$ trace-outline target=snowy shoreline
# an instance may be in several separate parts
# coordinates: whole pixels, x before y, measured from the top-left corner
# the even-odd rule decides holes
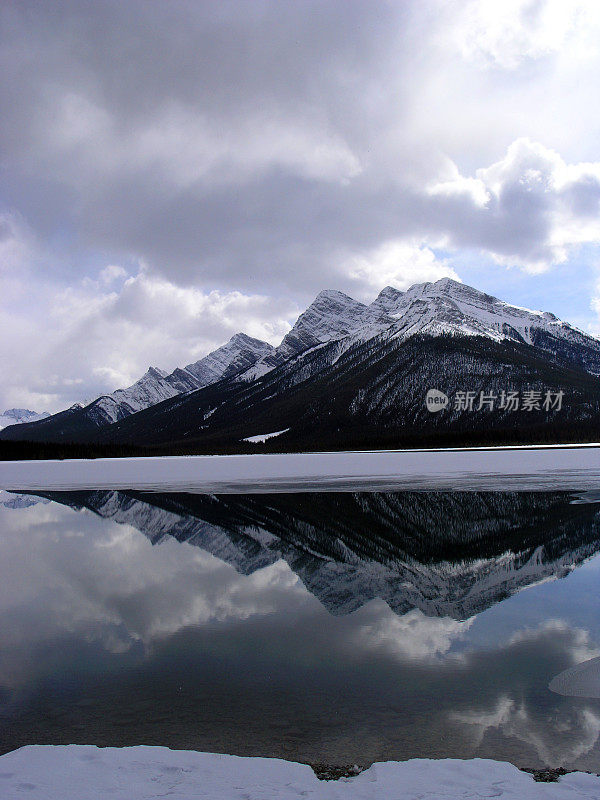
[[[517,446],[462,449],[402,450],[239,455],[187,456],[76,460],[0,461],[0,487],[7,490],[130,489],[165,491],[192,491],[212,493],[321,491],[392,490],[470,490],[491,491],[571,489],[575,490],[600,489],[600,444]]]
[[[539,783],[529,774],[508,763],[485,759],[414,759],[402,762],[379,762],[354,777],[326,781],[320,780],[308,765],[276,759],[246,757],[176,750],[155,746],[140,746],[120,748],[100,748],[93,745],[29,745],[0,757],[0,796],[15,798],[25,796],[33,800],[95,800],[108,796],[117,800],[148,800],[171,795],[180,800],[294,800],[301,797],[328,800],[414,800],[425,796],[450,800],[469,797],[489,798],[496,797],[538,800],[566,800],[570,798],[599,798],[600,780],[598,776],[580,772],[567,773],[554,783]]]

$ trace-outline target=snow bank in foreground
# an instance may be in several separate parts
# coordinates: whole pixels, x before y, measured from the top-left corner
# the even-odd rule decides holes
[[[215,799],[234,800],[289,800],[299,798],[322,800],[407,800],[422,798],[452,800],[456,798],[514,798],[520,800],[569,800],[600,797],[600,778],[582,773],[570,773],[555,784],[534,783],[532,777],[509,764],[490,760],[418,760],[378,763],[358,776],[333,782],[320,782],[308,766],[276,759],[249,758],[189,751],[174,751],[162,747],[98,748],[94,746],[69,745],[65,746],[28,746],[0,757],[0,798],[28,797],[32,800],[97,800],[109,797],[113,800],[140,800],[167,796],[183,800]]]

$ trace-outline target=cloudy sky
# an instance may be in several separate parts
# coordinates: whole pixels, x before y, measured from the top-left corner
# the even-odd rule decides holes
[[[205,355],[240,330],[277,344],[296,317],[322,288],[337,288],[369,301],[388,283],[400,288],[449,274],[518,305],[549,310],[589,332],[600,333],[600,23],[600,5],[594,0],[360,0],[176,0],[4,1],[0,7],[0,374],[0,411],[13,405],[53,411],[133,382],[152,364],[168,370]]]

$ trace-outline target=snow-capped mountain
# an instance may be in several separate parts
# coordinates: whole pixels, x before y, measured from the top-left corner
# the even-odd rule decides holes
[[[327,342],[344,337],[362,323],[363,315],[368,307],[339,291],[333,290],[323,290],[306,310],[301,314],[292,328],[284,337],[279,346],[261,358],[245,372],[240,372],[237,379],[249,382],[256,379],[301,353]],[[394,321],[390,319],[388,324]]]
[[[356,328],[367,306],[349,297],[342,292],[333,290],[326,290],[321,292],[305,312],[301,314],[291,330],[283,339],[278,349],[283,355],[290,357],[306,350],[319,344],[343,337]]]
[[[538,334],[542,333],[577,343],[593,344],[600,351],[600,342],[563,322],[551,313],[531,310],[514,306],[449,278],[444,278],[434,283],[426,283],[414,285],[387,307],[389,311],[398,320],[391,333],[403,338],[420,333],[438,335],[442,333],[483,336],[498,340],[505,339],[536,345]]]
[[[334,290],[323,290],[299,318],[277,348],[239,333],[204,359],[168,374],[153,367],[135,385],[100,398],[81,410],[69,410],[15,432],[10,428],[0,433],[0,438],[25,438],[41,441],[81,440],[145,444],[175,441],[239,442],[255,440],[277,430],[286,432],[276,440],[280,443],[312,435],[312,447],[337,430],[360,431],[370,437],[369,430],[419,435],[423,430],[462,429],[514,428],[516,424],[539,424],[542,418],[529,415],[521,419],[498,412],[484,421],[482,416],[459,419],[451,412],[431,417],[422,402],[428,388],[494,392],[518,388],[558,392],[571,391],[570,404],[559,420],[570,425],[600,416],[600,341],[565,323],[549,312],[533,311],[512,305],[446,277],[434,283],[417,284],[403,292],[388,286],[368,306]],[[557,415],[545,415],[544,424],[555,424]]]
[[[386,332],[388,336],[404,340],[417,334],[440,335],[484,336],[495,341],[508,340],[542,346],[546,336],[593,347],[600,353],[600,342],[565,323],[549,312],[534,311],[509,304],[450,278],[443,278],[436,282],[417,284],[402,292],[390,286],[385,287],[371,304],[367,305],[354,300],[341,292],[330,290],[323,291],[300,317],[279,346],[269,361],[260,360],[245,373],[240,373],[239,379],[249,381],[261,376],[290,358],[331,341],[339,341],[336,358],[358,342],[364,342]],[[600,360],[589,365],[591,373],[600,374]]]
[[[231,381],[209,387],[146,410],[104,430],[104,442],[167,443],[175,441],[198,442],[210,453],[216,447],[238,447],[241,442],[278,431],[283,433],[264,442],[280,449],[295,449],[386,446],[427,443],[439,447],[439,436],[453,436],[446,444],[461,444],[467,434],[485,434],[487,441],[515,441],[515,432],[528,432],[527,440],[546,438],[546,432],[568,438],[581,429],[583,436],[595,437],[600,420],[600,342],[589,337],[562,338],[546,333],[536,346],[507,334],[480,335],[446,330],[435,335],[429,332],[398,335],[397,322],[370,339],[357,331],[306,350],[251,382]],[[537,410],[456,406],[457,393],[469,391],[477,399],[482,393],[499,399],[503,392],[536,392],[541,399],[545,393],[566,398],[563,406],[546,410],[539,402]],[[453,399],[442,413],[432,415],[425,406],[425,395],[432,386]]]
[[[399,615],[417,608],[429,616],[449,616],[463,621],[524,588],[547,579],[564,577],[600,549],[600,513],[596,504],[573,504],[569,493],[545,492],[321,493],[305,495],[230,495],[216,496],[130,492],[99,491],[46,493],[47,497],[75,508],[87,508],[102,517],[135,527],[157,545],[168,536],[197,546],[232,565],[240,574],[250,574],[283,558],[312,594],[333,614],[349,614],[375,598],[382,599]]]
[[[0,429],[12,425],[34,422],[50,416],[49,412],[42,412],[40,413],[26,409],[16,408],[12,408],[4,411],[0,416]]]
[[[189,391],[199,387],[190,375],[175,378],[156,367],[150,367],[143,377],[126,389],[119,389],[109,395],[103,396],[94,401],[87,407],[85,412],[88,418],[98,425],[110,424],[129,415],[174,396],[183,391]]]
[[[100,397],[85,406],[77,402],[67,410],[51,416],[47,414],[36,418],[45,422],[35,430],[28,428],[28,434],[39,440],[46,436],[52,437],[73,435],[77,438],[103,426],[112,424],[142,410],[179,395],[198,389],[244,370],[255,361],[273,351],[272,345],[242,334],[236,334],[226,344],[194,363],[184,368],[177,368],[170,374],[156,367],[151,367],[140,379],[130,386]],[[16,431],[13,438],[20,438]]]
[[[246,369],[260,358],[269,354],[275,349],[267,343],[250,337],[240,333],[233,336],[229,342],[198,361],[183,368],[177,368],[170,375],[156,367],[150,367],[143,377],[127,389],[119,389],[109,395],[103,396],[89,405],[86,414],[98,425],[109,424],[170,398],[205,386]]]
[[[200,386],[205,386],[220,380],[242,372],[262,358],[267,358],[275,352],[275,348],[266,342],[252,338],[243,333],[238,333],[231,338],[228,343],[202,359],[185,367],[185,371],[193,376]]]
[[[300,317],[275,351],[286,359],[335,340],[339,343],[337,355],[360,341],[367,341],[387,330],[389,336],[405,339],[418,334],[452,334],[485,336],[497,341],[504,339],[533,343],[534,331],[542,331],[580,342],[592,339],[547,312],[532,311],[513,306],[449,278],[445,278],[433,283],[416,284],[405,292],[386,286],[371,304],[365,305],[338,291],[324,290]],[[247,372],[239,375],[239,379],[247,380],[266,373],[260,361]],[[281,360],[270,367],[279,366]]]
[[[371,338],[393,324],[395,319],[388,311],[386,304],[389,300],[403,294],[388,286],[370,306],[353,299],[342,292],[334,290],[325,290],[320,293],[306,311],[302,313],[294,325],[273,353],[261,359],[247,371],[239,374],[238,379],[248,382],[261,376],[292,358],[310,350],[333,341],[346,342],[349,347],[354,340],[350,336],[362,330],[365,339]]]

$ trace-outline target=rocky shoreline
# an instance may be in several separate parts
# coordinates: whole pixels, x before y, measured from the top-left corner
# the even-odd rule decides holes
[[[344,778],[350,778],[355,776],[368,769],[372,765],[360,765],[354,764],[336,765],[318,762],[307,763],[313,770],[318,779],[324,781],[335,781]],[[587,770],[570,770],[563,767],[549,768],[551,767],[539,768],[517,767],[523,772],[530,774],[535,782],[543,782],[552,783],[557,782],[561,777],[570,773],[579,772],[600,777],[600,774]]]

